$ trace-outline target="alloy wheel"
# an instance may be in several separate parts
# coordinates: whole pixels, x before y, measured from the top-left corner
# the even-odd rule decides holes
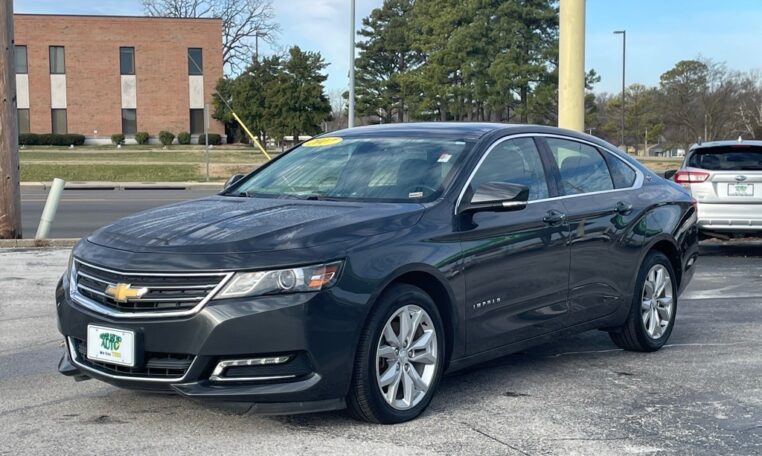
[[[673,316],[674,302],[672,293],[673,291],[671,278],[666,267],[660,264],[656,264],[649,271],[646,277],[642,292],[641,315],[646,332],[651,339],[658,339],[663,336],[669,325]]]
[[[438,361],[438,351],[436,330],[431,318],[425,310],[415,305],[408,305],[400,308],[390,317],[384,326],[377,345],[376,358],[376,374],[377,384],[386,402],[392,407],[398,410],[407,410],[417,405],[426,395],[434,379]]]

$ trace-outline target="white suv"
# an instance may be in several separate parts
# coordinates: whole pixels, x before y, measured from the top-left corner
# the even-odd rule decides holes
[[[762,141],[740,141],[717,141],[694,145],[687,153],[680,169],[676,171],[671,179],[689,190],[698,204],[698,226],[703,233],[711,236],[726,237],[750,234],[762,234]]]

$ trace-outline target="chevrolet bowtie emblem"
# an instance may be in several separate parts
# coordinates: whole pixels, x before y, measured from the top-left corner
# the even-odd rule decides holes
[[[125,303],[131,299],[140,298],[148,292],[148,288],[131,288],[131,284],[118,283],[118,284],[107,287],[104,293],[112,297],[116,302]]]

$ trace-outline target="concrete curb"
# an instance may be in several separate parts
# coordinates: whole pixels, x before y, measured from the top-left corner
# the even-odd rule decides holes
[[[223,182],[66,182],[64,190],[181,190],[206,189],[217,189],[221,190],[224,184]],[[50,182],[23,182],[19,185],[25,189],[39,189],[47,191],[52,183]]]
[[[73,247],[79,240],[79,238],[63,238],[61,239],[46,239],[42,240],[28,239],[0,239],[0,249],[27,248],[62,248]]]

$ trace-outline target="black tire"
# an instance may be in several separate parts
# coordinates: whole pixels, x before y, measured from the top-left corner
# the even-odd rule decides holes
[[[658,350],[666,343],[670,336],[676,319],[678,299],[677,292],[677,277],[670,261],[662,252],[653,251],[648,253],[640,268],[632,300],[630,312],[624,325],[609,332],[612,341],[620,348],[631,351],[650,352]],[[662,335],[657,338],[652,338],[648,333],[641,312],[641,302],[647,274],[656,265],[664,266],[668,271],[671,281],[673,306],[670,320]]]
[[[394,285],[384,292],[369,316],[360,338],[356,355],[351,388],[347,400],[348,409],[352,416],[360,420],[383,424],[393,424],[408,421],[417,417],[427,408],[438,386],[446,359],[443,322],[437,308],[431,297],[422,290],[412,285],[400,284]],[[435,330],[438,351],[435,372],[426,394],[417,405],[406,410],[399,410],[392,407],[384,398],[376,380],[377,371],[376,350],[384,327],[389,319],[405,305],[415,305],[425,310],[432,322]]]

